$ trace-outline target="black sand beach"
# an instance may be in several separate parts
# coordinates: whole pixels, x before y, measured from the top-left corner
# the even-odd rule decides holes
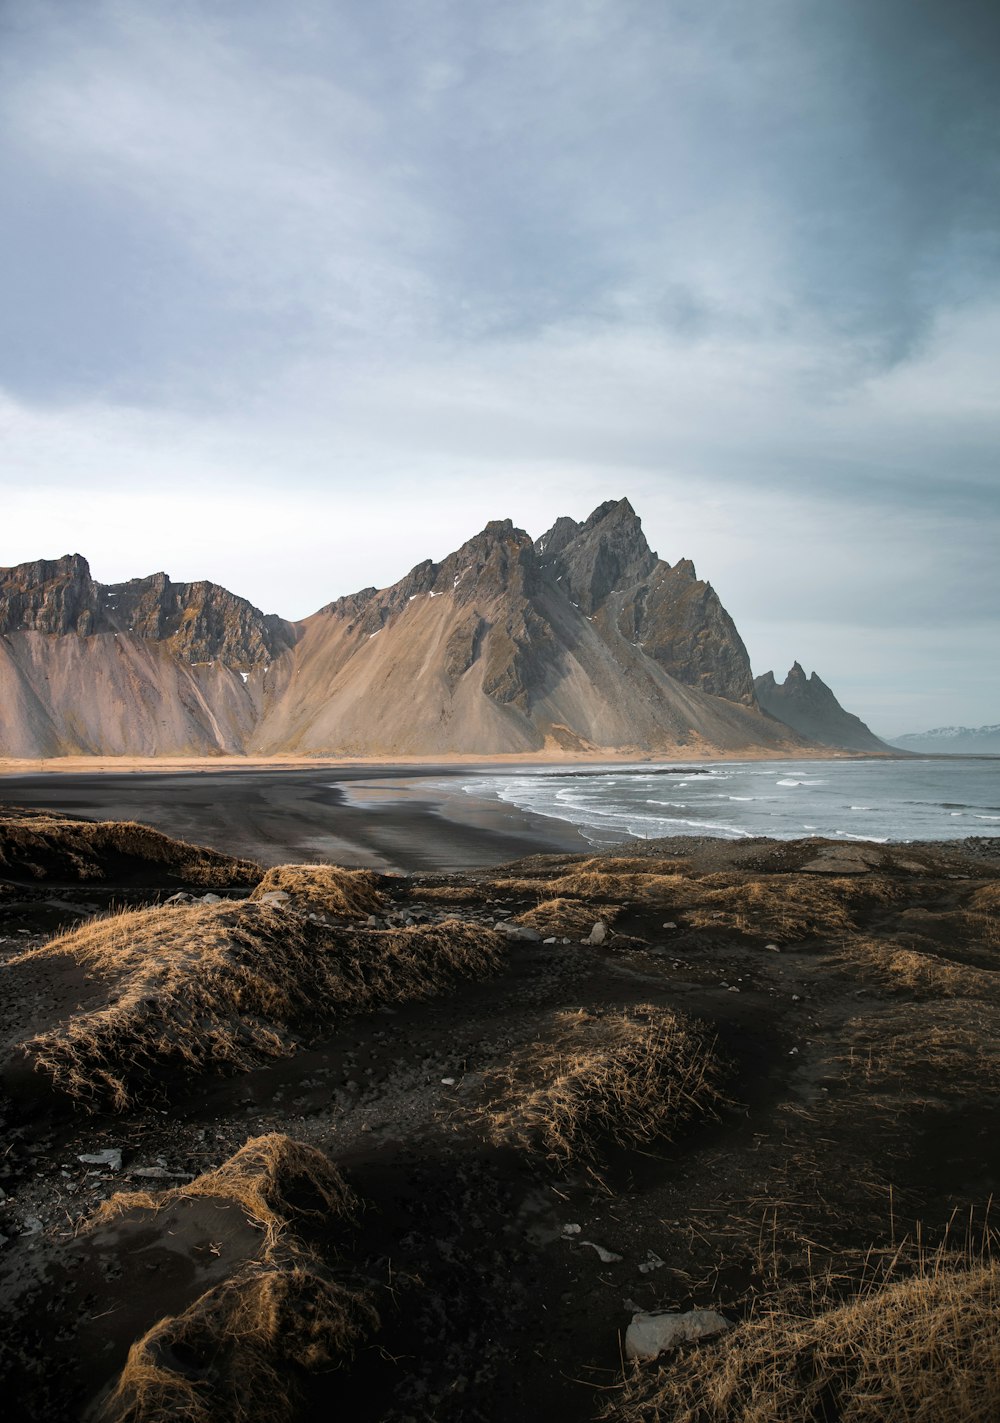
[[[0,803],[91,818],[139,821],[172,836],[272,865],[325,860],[343,865],[402,871],[472,869],[497,864],[531,853],[588,850],[588,844],[570,824],[527,813],[499,802],[466,797],[456,780],[453,794],[441,789],[440,783],[459,774],[464,782],[473,774],[468,768],[369,766],[295,770],[96,774],[48,774],[0,777]]]

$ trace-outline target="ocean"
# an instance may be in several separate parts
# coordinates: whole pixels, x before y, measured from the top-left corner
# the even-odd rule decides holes
[[[957,839],[1000,835],[1000,758],[954,757],[892,761],[868,760],[634,764],[535,770],[517,769],[470,778],[462,787],[471,797],[492,797],[532,812],[572,823],[594,846],[607,847],[629,837],[651,838],[689,834],[728,838],[767,836],[783,839],[817,836],[874,842]]]

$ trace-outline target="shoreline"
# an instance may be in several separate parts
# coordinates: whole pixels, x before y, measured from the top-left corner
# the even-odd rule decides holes
[[[828,747],[811,750],[795,748],[782,752],[757,747],[723,752],[680,746],[655,752],[613,749],[585,753],[547,749],[538,752],[489,754],[443,753],[436,755],[329,756],[303,757],[281,755],[257,757],[240,756],[194,757],[74,756],[42,758],[0,757],[0,779],[28,775],[176,774],[209,772],[329,770],[336,771],[392,767],[403,771],[445,768],[482,769],[523,765],[537,767],[665,764],[671,762],[698,764],[785,760],[880,761],[923,759],[951,759],[943,753],[914,753],[901,750],[893,753],[859,752]]]
[[[595,847],[571,823],[521,809],[503,801],[470,796],[428,783],[470,770],[460,765],[409,766],[385,762],[379,765],[261,768],[231,767],[225,776],[214,777],[190,768],[144,773],[34,774],[0,779],[0,805],[93,819],[137,820],[175,838],[256,860],[267,866],[299,862],[327,861],[347,867],[402,873],[476,870],[538,853],[591,853]]]

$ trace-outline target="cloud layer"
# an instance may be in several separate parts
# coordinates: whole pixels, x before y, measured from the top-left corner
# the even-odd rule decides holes
[[[391,581],[422,556],[441,556],[490,517],[509,515],[536,534],[563,511],[581,517],[605,496],[630,495],[662,557],[692,556],[738,620],[758,671],[804,660],[882,732],[999,717],[995,354],[1000,334],[997,222],[1000,15],[985,2],[765,0],[764,4],[549,0],[484,7],[450,0],[371,0],[370,4],[84,3],[7,3],[0,21],[0,180],[16,198],[0,239],[6,338],[0,344],[5,514],[0,563],[80,548],[107,581],[164,567],[175,577],[212,576],[267,607],[298,617],[354,586]]]

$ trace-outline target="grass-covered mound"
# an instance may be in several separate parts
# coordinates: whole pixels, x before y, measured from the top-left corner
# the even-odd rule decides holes
[[[459,978],[487,975],[501,962],[501,941],[491,930],[452,921],[383,931],[329,928],[268,903],[242,902],[138,910],[96,920],[11,961],[12,974],[43,976],[55,966],[86,976],[90,1005],[80,1012],[64,1012],[20,1045],[19,1055],[48,1077],[55,1089],[86,1105],[127,1108],[152,1076],[162,1080],[164,1071],[245,1070],[295,1051],[298,1031],[315,1029],[342,1016],[439,992]]]
[[[53,815],[9,810],[0,817],[0,873],[8,878],[80,882],[142,883],[151,887],[183,884],[208,888],[253,886],[259,879],[263,869],[257,863],[177,840],[139,823],[111,821],[94,822]]]
[[[280,866],[270,869],[254,890],[251,898],[256,900],[268,894],[283,893],[294,908],[303,912],[313,911],[344,918],[361,918],[380,911],[384,906],[384,897],[379,889],[379,876],[368,870],[350,870],[331,865],[303,865]]]
[[[564,1168],[574,1163],[601,1164],[608,1146],[633,1147],[671,1139],[685,1124],[712,1111],[721,1101],[722,1066],[712,1043],[701,1026],[668,1009],[642,1005],[621,1013],[592,1014],[582,1010],[559,1013],[553,1033],[520,1053],[505,1072],[487,1085],[500,1090],[485,1112],[491,1134],[497,1141],[513,1143]]]
[[[651,1369],[637,1366],[626,1382],[622,1397],[603,1416],[619,1423],[837,1423],[996,1423],[1000,1385],[1000,1268],[994,1260],[937,1256],[908,1276],[867,1282],[844,1300],[826,1289],[798,1292],[763,1308],[716,1343],[665,1358]]]
[[[378,1317],[363,1294],[335,1280],[328,1262],[294,1233],[305,1219],[320,1227],[352,1222],[357,1202],[336,1169],[320,1152],[277,1133],[249,1141],[229,1162],[184,1187],[154,1196],[142,1194],[115,1195],[100,1211],[94,1226],[122,1216],[167,1210],[206,1197],[222,1209],[233,1205],[264,1232],[258,1254],[239,1263],[231,1276],[210,1287],[178,1315],[162,1317],[132,1346],[121,1374],[92,1416],[99,1423],[164,1423],[167,1419],[196,1423],[227,1423],[234,1418],[251,1418],[266,1423],[287,1423],[299,1416],[303,1389],[309,1377],[348,1365],[359,1342],[378,1327]]]

